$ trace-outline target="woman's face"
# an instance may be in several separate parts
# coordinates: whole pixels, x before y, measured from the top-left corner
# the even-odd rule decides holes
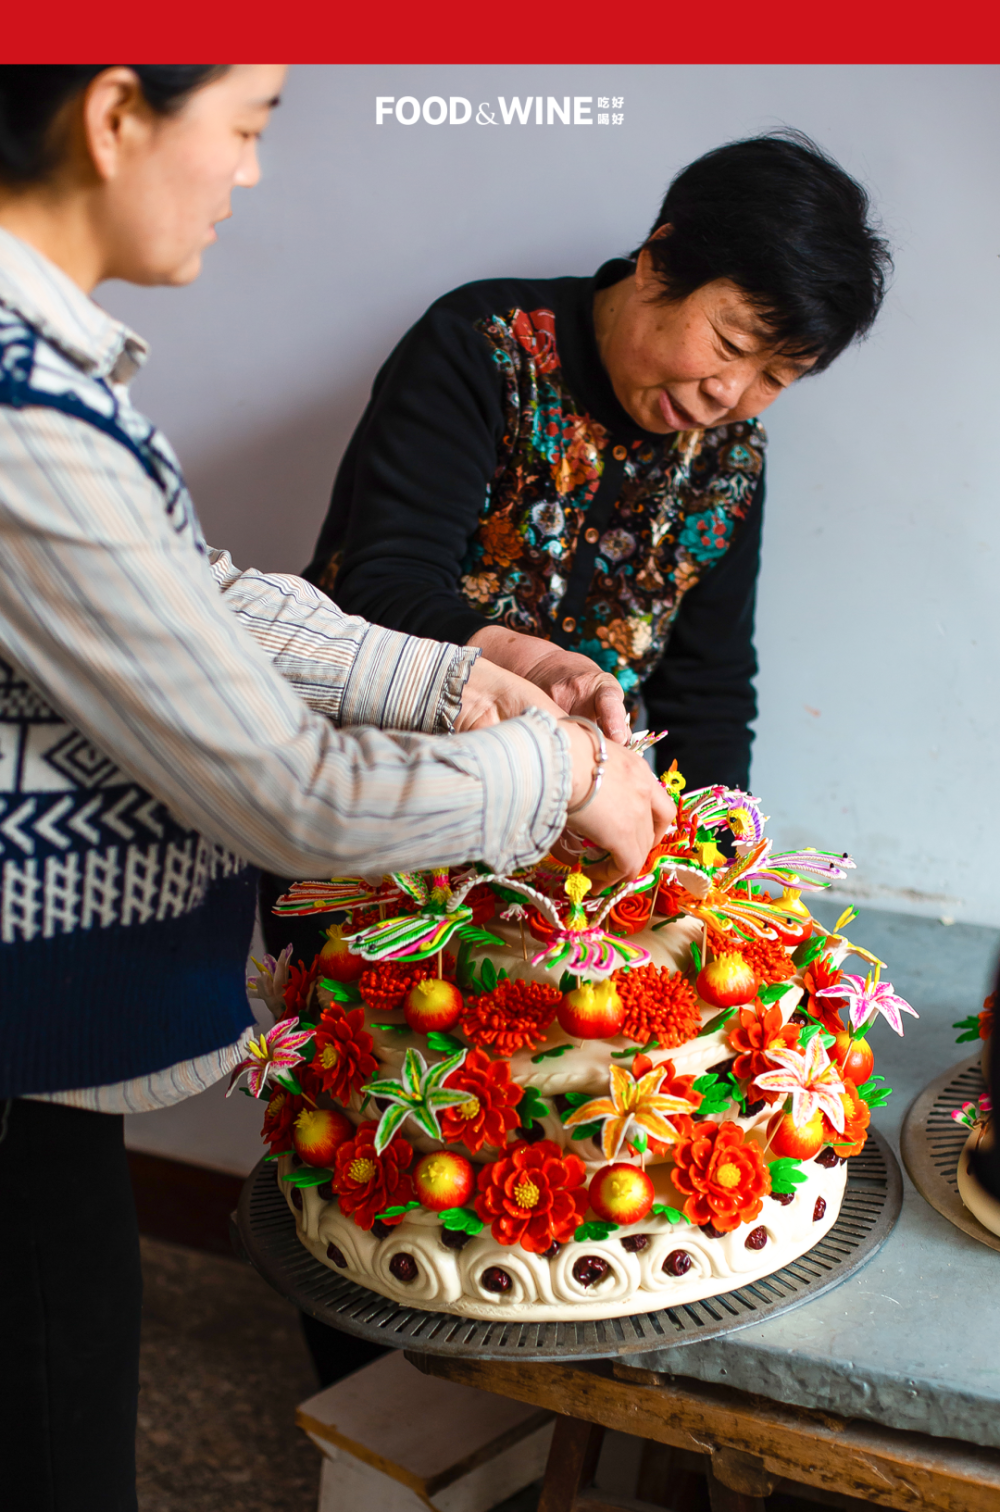
[[[747,296],[728,280],[712,281],[681,301],[665,304],[649,251],[640,252],[635,275],[595,295],[595,324],[600,354],[620,404],[641,428],[659,434],[723,424],[756,416],[774,402],[784,388],[814,365],[815,359],[783,356],[774,346]]]
[[[139,284],[184,285],[198,276],[204,249],[216,240],[215,224],[231,215],[231,193],[235,186],[253,186],[259,178],[256,144],[280,92],[286,69],[280,65],[234,65],[217,80],[196,91],[175,116],[157,116],[145,106],[129,69],[113,68],[98,77],[84,101],[84,120],[90,156],[102,182],[93,202],[93,216],[105,254],[102,276],[121,278]]]

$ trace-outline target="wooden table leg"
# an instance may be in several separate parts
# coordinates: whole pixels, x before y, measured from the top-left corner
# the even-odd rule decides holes
[[[594,1424],[568,1416],[557,1416],[538,1512],[574,1512],[578,1494],[590,1486],[594,1478],[605,1429]]]

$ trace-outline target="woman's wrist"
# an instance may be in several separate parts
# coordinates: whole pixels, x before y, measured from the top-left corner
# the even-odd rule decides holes
[[[577,715],[568,715],[560,723],[578,726],[590,738],[592,762],[589,782],[582,796],[578,797],[574,793],[567,811],[567,818],[588,807],[600,790],[608,757],[608,752],[603,733],[593,720]]]

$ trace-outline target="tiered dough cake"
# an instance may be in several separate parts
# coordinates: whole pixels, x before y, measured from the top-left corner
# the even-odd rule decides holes
[[[991,1096],[987,1093],[980,1097],[977,1103],[967,1103],[951,1116],[971,1131],[960,1156],[957,1171],[958,1191],[965,1205],[977,1220],[993,1234],[1000,1236],[1000,1202],[984,1188],[971,1168],[970,1160],[975,1149],[992,1149],[995,1136]],[[993,1037],[995,994],[987,997],[980,1012],[953,1025],[963,1031],[958,1037],[957,1044],[973,1041],[982,1044],[981,1069],[988,1082],[990,1074],[989,1059]]]
[[[652,854],[639,880],[595,900],[585,867],[570,871],[549,860],[531,872],[503,878],[471,870],[298,884],[277,905],[277,913],[348,912],[313,963],[268,958],[251,986],[279,1018],[244,1065],[252,1092],[269,1095],[263,1130],[304,1245],[324,1264],[397,1301],[474,1317],[541,1321],[626,1315],[698,1299],[771,1272],[809,1249],[838,1218],[849,1157],[863,1149],[872,1105],[880,1101],[865,1032],[880,1012],[901,1032],[899,1009],[912,1012],[873,971],[865,978],[843,974],[840,962],[856,947],[814,923],[799,894],[843,877],[848,858],[810,851],[774,856],[755,798],[717,786],[679,799],[678,829]]]

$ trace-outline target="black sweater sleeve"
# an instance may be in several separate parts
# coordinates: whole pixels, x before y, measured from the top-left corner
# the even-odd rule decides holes
[[[502,377],[489,343],[466,314],[442,304],[432,307],[396,348],[377,377],[370,402],[346,452],[334,486],[331,509],[306,576],[318,582],[333,552],[345,545],[332,594],[344,610],[411,634],[463,644],[488,621],[467,603],[458,588],[464,557],[496,469],[504,428]]]
[[[690,790],[718,782],[745,788],[748,784],[752,735],[749,725],[758,712],[752,680],[757,670],[753,633],[764,502],[763,473],[754,492],[750,509],[725,557],[687,594],[682,602],[663,658],[642,687],[651,729],[669,729],[669,736],[656,748],[658,769],[662,772],[675,757]]]

